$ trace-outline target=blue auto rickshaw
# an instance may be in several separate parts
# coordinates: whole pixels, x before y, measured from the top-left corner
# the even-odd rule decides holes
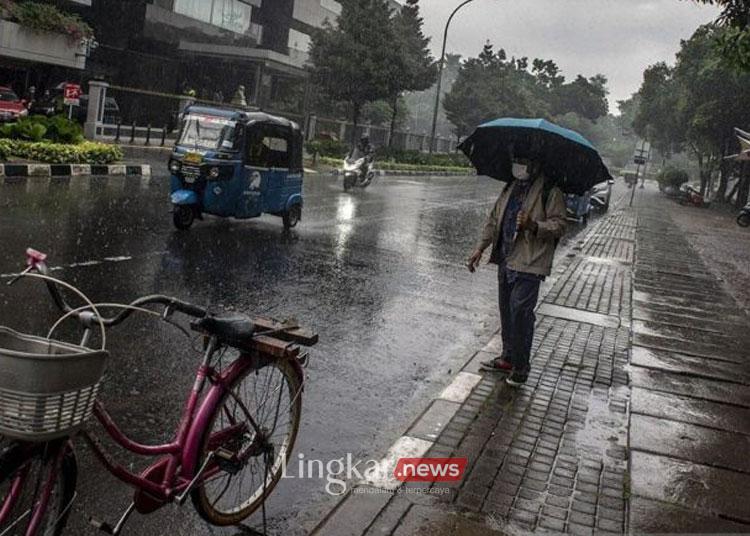
[[[181,230],[187,229],[205,214],[223,217],[254,218],[266,213],[282,217],[285,229],[294,227],[301,220],[303,172],[302,153],[303,139],[299,126],[292,121],[263,113],[242,111],[237,109],[194,105],[187,107],[183,115],[179,136],[169,162],[174,225]]]

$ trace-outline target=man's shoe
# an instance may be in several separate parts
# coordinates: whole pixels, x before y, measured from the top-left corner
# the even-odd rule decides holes
[[[482,370],[494,372],[504,372],[508,373],[512,372],[512,364],[509,362],[501,358],[496,358],[488,361],[484,361],[480,363],[480,369]]]
[[[526,383],[528,376],[527,374],[523,374],[517,371],[513,371],[510,376],[506,380],[507,384],[513,387],[517,387],[522,385]]]

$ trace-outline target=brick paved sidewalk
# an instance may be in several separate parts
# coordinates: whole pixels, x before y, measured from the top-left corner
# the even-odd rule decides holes
[[[388,492],[363,484],[354,489],[313,532],[324,535],[429,534],[464,535],[527,532],[564,532],[574,534],[620,534],[624,532],[729,531],[750,531],[750,467],[747,456],[750,434],[750,395],[746,387],[750,370],[730,332],[750,324],[692,252],[668,216],[666,201],[651,193],[641,194],[638,221],[634,210],[617,209],[594,225],[539,305],[531,375],[526,385],[516,390],[508,388],[497,375],[485,374],[445,425],[429,430],[417,423],[406,435],[417,441],[431,440],[428,457],[467,457],[470,465],[463,480],[455,485],[408,484]],[[478,362],[491,357],[501,349],[498,335],[464,367],[463,372],[478,379]],[[686,335],[686,328],[705,318],[706,327]],[[436,400],[428,411],[440,414],[442,401]]]

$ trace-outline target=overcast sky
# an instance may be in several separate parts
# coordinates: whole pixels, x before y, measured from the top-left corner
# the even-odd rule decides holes
[[[639,88],[644,68],[658,61],[673,62],[680,40],[689,37],[698,26],[714,19],[719,11],[715,8],[698,5],[686,0],[475,0],[459,11],[453,20],[449,31],[447,51],[465,56],[476,56],[488,38],[497,49],[503,47],[510,55],[554,59],[569,80],[579,73],[588,77],[602,72],[609,79],[610,111],[616,112],[616,101],[628,97]],[[432,37],[432,47],[436,58],[440,53],[443,29],[448,16],[461,0],[421,0],[420,4],[425,23],[425,32]]]

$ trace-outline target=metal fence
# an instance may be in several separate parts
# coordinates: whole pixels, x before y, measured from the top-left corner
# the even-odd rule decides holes
[[[219,106],[230,103],[118,86],[108,86],[104,103],[104,112],[96,126],[96,139],[123,144],[169,146],[176,141],[180,115],[187,105],[194,103]],[[288,118],[300,124],[303,128],[307,139],[327,138],[345,141],[358,138],[364,134],[368,134],[376,148],[391,145],[397,149],[428,152],[430,140],[428,134],[396,131],[393,136],[393,144],[389,143],[390,133],[388,128],[369,125],[358,125],[356,135],[352,137],[354,125],[344,121],[310,115],[306,117],[300,114],[279,110],[268,109],[263,111]],[[444,138],[436,138],[436,152],[455,152],[455,140]],[[258,110],[251,106],[247,110]]]

